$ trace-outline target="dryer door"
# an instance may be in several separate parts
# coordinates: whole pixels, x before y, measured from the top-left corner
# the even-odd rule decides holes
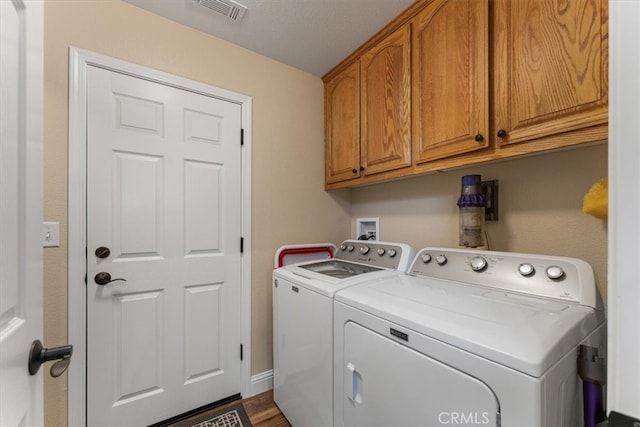
[[[475,378],[355,323],[349,321],[345,326],[344,343],[343,426],[401,426],[482,425],[499,426],[499,404],[493,392],[486,384]],[[398,331],[399,337],[404,333]]]

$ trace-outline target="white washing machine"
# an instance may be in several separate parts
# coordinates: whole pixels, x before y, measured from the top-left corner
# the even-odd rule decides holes
[[[605,323],[603,307],[590,265],[576,259],[511,253],[434,248],[425,248],[418,253],[407,275],[402,275],[341,290],[335,295],[334,342],[334,426],[433,426],[456,425],[525,426],[582,426],[582,384],[577,374],[578,347],[582,344],[598,348],[600,356],[605,354]]]
[[[332,425],[333,403],[333,297],[337,291],[366,281],[370,282],[406,272],[416,252],[406,244],[371,241],[349,240],[342,243],[333,259],[289,265],[273,270],[273,327],[274,371],[274,401],[291,424],[295,427]]]

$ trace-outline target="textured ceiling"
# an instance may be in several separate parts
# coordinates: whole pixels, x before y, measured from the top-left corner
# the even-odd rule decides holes
[[[191,0],[124,0],[131,4],[266,56],[318,76],[322,76],[400,13],[412,4],[415,0],[235,0],[248,8],[240,22],[236,22],[218,13],[198,5]]]

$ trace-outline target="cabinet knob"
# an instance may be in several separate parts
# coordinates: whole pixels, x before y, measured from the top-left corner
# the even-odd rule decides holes
[[[359,171],[355,168],[353,168],[352,171],[353,174],[355,174]]]
[[[475,139],[476,142],[481,142],[485,139],[484,138],[482,134],[477,134],[474,139]]]
[[[365,167],[364,166],[360,166],[360,171],[364,171],[365,169]]]
[[[506,130],[502,129],[501,129],[497,131],[497,135],[499,138],[503,138],[507,136],[507,134]]]

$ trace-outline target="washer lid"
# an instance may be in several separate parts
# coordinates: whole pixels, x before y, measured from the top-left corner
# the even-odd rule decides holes
[[[394,277],[345,289],[335,295],[336,300],[441,341],[535,377],[539,377],[604,321],[604,313],[582,305],[504,292],[445,280],[405,275],[399,275]]]

